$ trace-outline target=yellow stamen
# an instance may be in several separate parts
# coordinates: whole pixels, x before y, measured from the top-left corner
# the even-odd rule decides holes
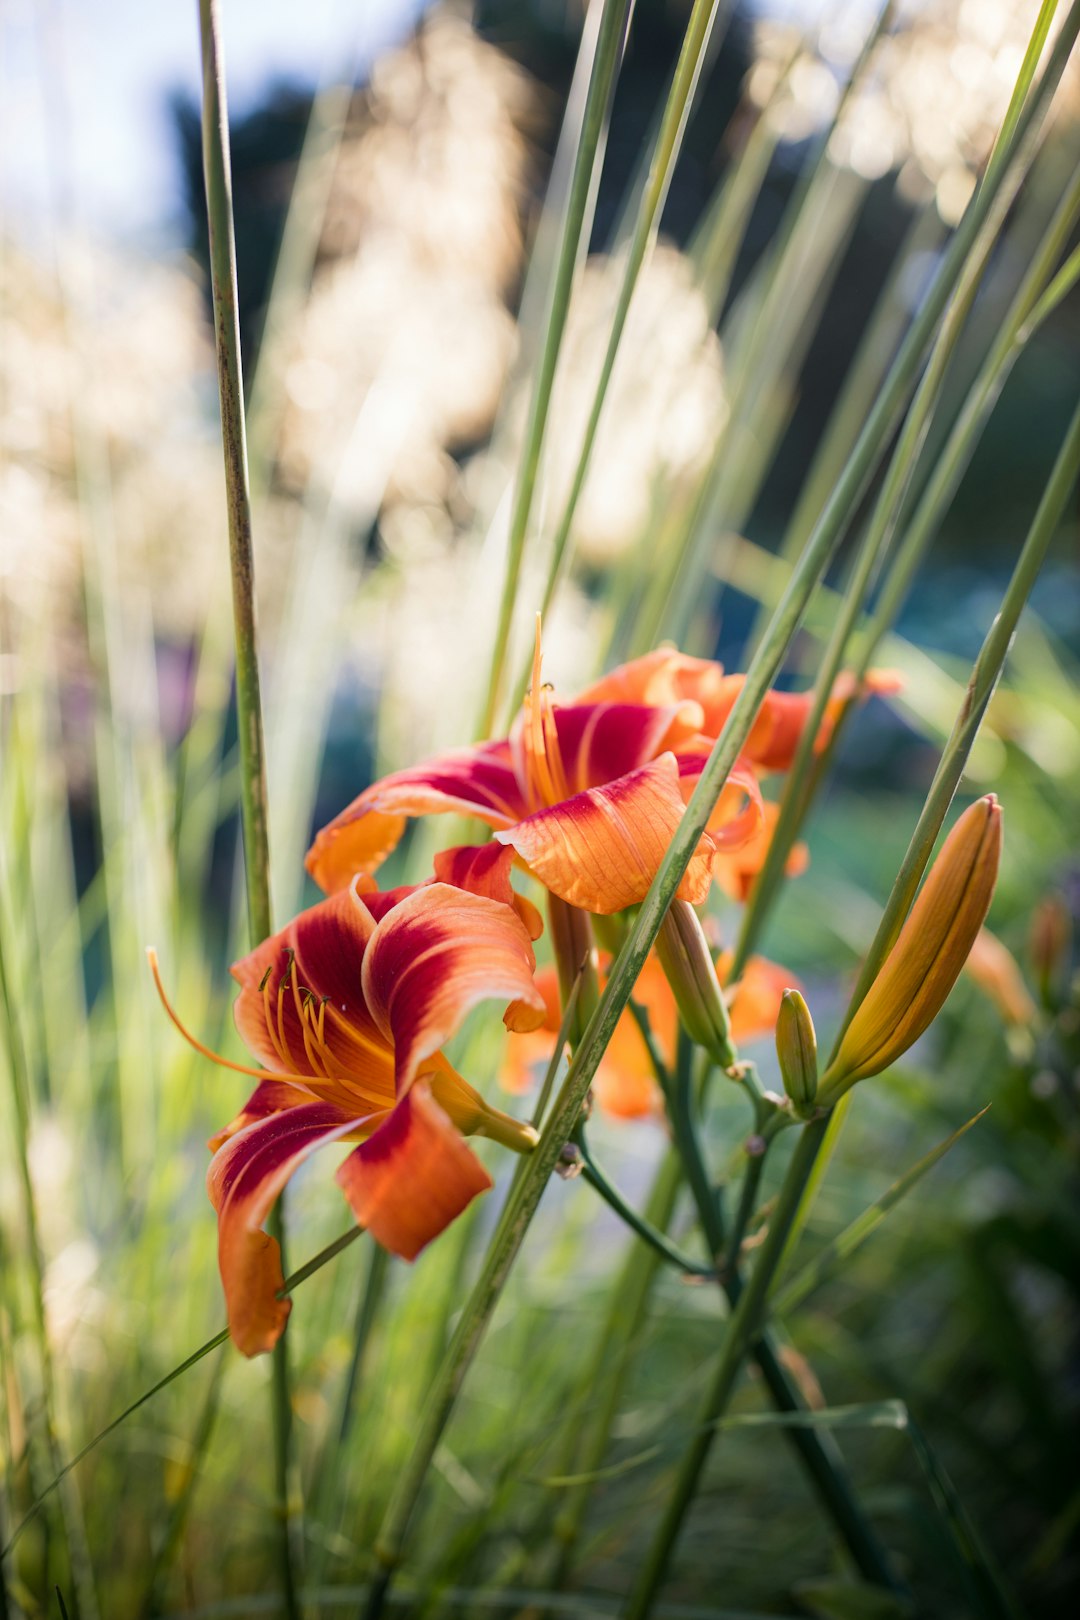
[[[280,1073],[235,1062],[215,1052],[195,1037],[184,1025],[167,997],[161,978],[156,950],[150,946],[146,952],[149,965],[159,997],[170,1020],[187,1043],[203,1056],[221,1067],[262,1080],[283,1080],[294,1081],[306,1086],[310,1077],[289,1073]]]
[[[541,615],[537,613],[531,683],[526,698],[526,725],[524,741],[526,761],[526,790],[531,806],[537,809],[553,805],[568,797],[569,791],[560,752],[551,691],[541,683]]]
[[[278,981],[276,1000],[276,1015],[277,1031],[280,1042],[280,1049],[283,1055],[289,1052],[289,1048],[284,1023],[284,993],[287,976],[292,975],[294,971],[295,956],[291,949],[286,948],[289,960],[285,972]]]
[[[386,1097],[364,1086],[344,1072],[339,1075],[328,1074],[324,1077],[298,1073],[288,1068],[278,1071],[247,1065],[228,1059],[212,1050],[191,1033],[182,1022],[167,995],[162,982],[156,950],[147,947],[147,957],[157,992],[168,1017],[184,1040],[202,1056],[221,1067],[263,1081],[281,1081],[296,1085],[313,1097],[342,1106],[341,1092],[343,1085],[350,1103],[357,1099],[376,1110],[386,1110]],[[264,1002],[269,991],[265,980],[263,986]],[[273,1026],[268,1022],[268,1030],[273,1037]],[[327,1048],[327,1057],[333,1058]],[[364,1134],[370,1134],[367,1125]]]
[[[267,972],[261,982],[264,1020],[268,1036],[278,1058],[282,1062],[288,1065],[289,1057],[287,1049],[279,1039],[276,1027],[276,1023],[270,1005],[272,968],[268,968]]]

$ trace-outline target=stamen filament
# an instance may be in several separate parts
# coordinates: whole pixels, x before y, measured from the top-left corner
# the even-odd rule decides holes
[[[271,991],[269,981],[272,975],[271,967],[261,982],[263,1005],[264,1021],[270,1041],[280,1061],[288,1064],[289,1060],[287,1050],[279,1039],[271,1009],[270,1000]]]
[[[542,685],[541,616],[537,613],[531,683],[526,697],[527,719],[524,740],[527,796],[533,809],[554,805],[569,796],[559,745],[551,693]]]
[[[184,1040],[200,1054],[219,1066],[261,1080],[277,1080],[294,1081],[307,1086],[311,1078],[290,1072],[281,1073],[243,1064],[226,1058],[212,1050],[191,1033],[184,1025],[169,1000],[162,982],[156,950],[149,946],[146,952],[149,965],[160,1000],[169,1018]]]

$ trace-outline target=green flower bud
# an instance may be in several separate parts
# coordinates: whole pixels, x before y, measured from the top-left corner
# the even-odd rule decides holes
[[[806,1002],[797,990],[788,989],[783,992],[776,1027],[776,1047],[784,1089],[797,1115],[804,1118],[813,1112],[817,1090],[817,1045],[814,1025]]]
[[[676,899],[671,904],[657,937],[656,950],[664,972],[673,991],[682,1021],[690,1038],[709,1053],[718,1064],[727,1070],[737,1059],[732,1042],[729,1015],[718,980],[714,961],[698,917],[690,903]]]

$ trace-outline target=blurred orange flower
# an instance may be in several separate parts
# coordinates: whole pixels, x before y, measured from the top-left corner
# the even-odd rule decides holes
[[[631,1119],[661,1115],[663,1101],[642,1032],[631,1010],[623,1012],[600,1064],[591,1090],[603,1111],[616,1118]],[[741,979],[729,991],[732,1038],[745,1043],[773,1031],[784,990],[799,984],[789,972],[764,958],[752,956]],[[553,967],[539,970],[535,981],[547,1009],[543,1023],[533,1032],[513,1035],[500,1077],[504,1089],[515,1095],[528,1090],[539,1070],[550,1061],[560,1024],[558,977]],[[650,954],[635,987],[633,999],[646,1015],[659,1053],[669,1067],[674,1064],[678,1021],[676,1001],[657,958]],[[722,985],[734,955],[729,951],[719,958],[716,969]],[[605,979],[610,958],[601,959],[601,984]]]

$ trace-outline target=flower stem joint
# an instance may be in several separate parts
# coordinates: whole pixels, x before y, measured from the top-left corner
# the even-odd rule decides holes
[[[891,951],[846,1030],[836,1057],[822,1078],[817,1096],[819,1106],[830,1107],[857,1081],[881,1072],[899,1058],[927,1029],[950,994],[988,911],[998,872],[1002,840],[1002,810],[993,794],[969,806],[949,834]]]
[[[801,1119],[810,1118],[814,1111],[818,1086],[817,1044],[815,1028],[806,1002],[797,990],[788,989],[783,992],[776,1027],[776,1048],[784,1089],[795,1113]]]

